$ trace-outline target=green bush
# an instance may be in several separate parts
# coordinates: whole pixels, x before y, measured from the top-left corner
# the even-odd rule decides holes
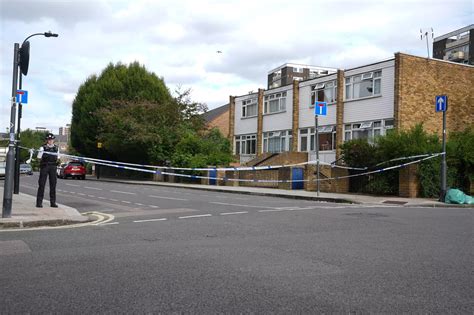
[[[382,168],[402,163],[408,160],[385,163],[377,166],[378,163],[401,157],[441,152],[442,148],[440,138],[435,134],[427,134],[422,125],[418,125],[407,131],[400,131],[394,130],[386,135],[375,139],[375,143],[371,144],[364,140],[355,140],[344,143],[341,147],[344,160],[347,165],[354,167]],[[447,186],[459,188],[464,191],[469,191],[470,182],[474,181],[474,127],[470,126],[462,132],[450,132],[447,144]],[[440,188],[440,172],[441,156],[419,163],[420,195],[424,197],[438,197]],[[380,194],[398,194],[398,169],[378,174],[356,182],[359,186],[356,191]]]

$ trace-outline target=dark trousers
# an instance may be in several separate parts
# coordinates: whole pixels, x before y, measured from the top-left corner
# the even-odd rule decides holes
[[[37,199],[36,201],[37,205],[42,204],[44,193],[45,186],[48,175],[49,175],[50,195],[50,203],[55,205],[56,201],[56,189],[57,175],[56,170],[57,168],[55,164],[53,165],[45,165],[40,167],[40,174],[38,183],[39,185],[37,193]]]

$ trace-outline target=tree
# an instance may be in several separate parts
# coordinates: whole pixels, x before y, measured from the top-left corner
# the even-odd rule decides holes
[[[112,110],[114,105],[118,104],[117,101],[122,102],[126,102],[130,105],[142,102],[152,102],[166,104],[171,103],[173,99],[162,78],[159,78],[156,74],[149,72],[137,62],[133,62],[127,66],[120,63],[108,65],[99,76],[93,75],[88,78],[79,88],[78,92],[73,102],[71,130],[71,145],[78,152],[87,156],[97,156],[96,142],[100,139],[99,131],[104,129],[104,121],[100,115],[102,110]],[[105,148],[104,153],[106,158],[108,155],[108,148]]]
[[[171,161],[174,166],[187,167],[192,167],[196,168],[210,166],[228,165],[232,160],[232,152],[229,140],[223,136],[217,128],[214,128],[209,131],[201,135],[193,132],[188,132],[177,144],[173,155]]]

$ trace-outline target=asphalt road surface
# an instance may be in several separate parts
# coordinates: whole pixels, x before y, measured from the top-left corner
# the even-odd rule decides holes
[[[395,206],[377,207],[337,204],[166,187],[146,186],[70,179],[58,181],[58,202],[77,208],[80,212],[97,211],[114,215],[116,219],[104,225],[38,231],[0,232],[0,314],[21,313],[252,313],[459,313],[472,314],[474,310],[473,208],[408,208]],[[37,175],[22,178],[21,192],[35,195]]]

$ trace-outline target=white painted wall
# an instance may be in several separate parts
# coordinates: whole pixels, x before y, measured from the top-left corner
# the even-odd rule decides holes
[[[269,114],[263,114],[263,124],[262,126],[263,132],[285,130],[291,130],[292,128],[293,97],[292,85],[288,85],[283,87],[272,89],[264,92],[264,96],[282,92],[287,92],[286,101],[286,111],[284,112]]]
[[[235,98],[235,110],[234,123],[235,121],[234,130],[234,134],[237,135],[252,134],[257,133],[257,116],[250,118],[242,118],[242,102],[250,98],[254,98],[258,97],[258,93],[253,93],[255,94],[251,94]]]
[[[381,119],[390,118],[394,118],[394,60],[390,60],[385,62],[367,66],[351,70],[345,71],[345,77],[372,71],[382,70],[381,87],[381,96],[377,96],[365,99],[345,101],[344,106],[344,117],[343,122],[348,123]]]
[[[322,83],[335,80],[337,79],[337,74],[327,76],[311,80],[305,81],[300,84],[299,95],[299,128],[313,127],[315,123],[314,111],[314,107],[311,103],[311,86],[318,83]],[[328,104],[328,116],[319,116],[318,120],[319,126],[330,125],[336,125],[336,103]]]

